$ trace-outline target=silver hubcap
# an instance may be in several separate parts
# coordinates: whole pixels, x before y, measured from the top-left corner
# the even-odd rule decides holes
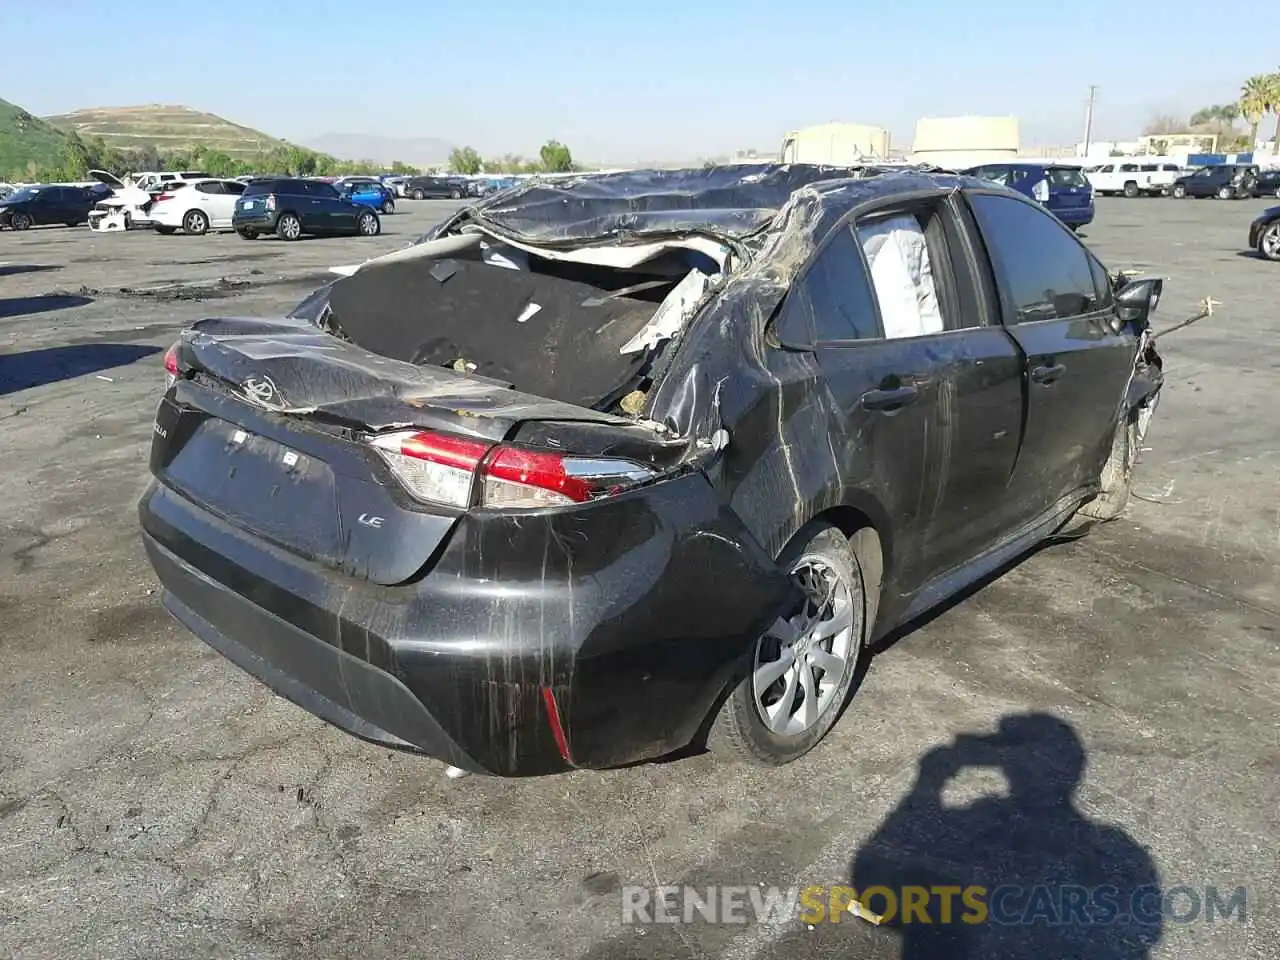
[[[295,218],[288,218],[284,225],[284,231],[287,237],[291,238],[295,238],[300,235],[300,224]]]
[[[1274,258],[1280,258],[1280,225],[1272,225],[1267,228],[1262,237],[1262,246],[1267,256]]]
[[[200,232],[203,226],[202,219],[199,215],[194,213],[188,216],[186,227],[187,230],[193,232]]]
[[[775,734],[787,736],[800,735],[815,726],[823,715],[837,706],[837,693],[851,659],[856,659],[859,644],[854,639],[861,636],[861,610],[856,608],[850,585],[820,556],[803,556],[791,574],[806,597],[800,609],[788,618],[779,618],[758,642],[752,679],[756,707],[766,726]]]
[[[361,232],[367,235],[372,234],[374,227],[374,222],[373,217],[365,216],[361,218]]]

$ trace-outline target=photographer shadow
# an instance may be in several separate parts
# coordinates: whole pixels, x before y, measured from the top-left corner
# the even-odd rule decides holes
[[[1137,960],[1148,957],[1162,935],[1158,870],[1148,852],[1121,828],[1091,822],[1075,805],[1074,794],[1085,768],[1085,747],[1070,724],[1046,713],[1005,716],[994,735],[960,735],[953,743],[923,756],[913,789],[858,851],[851,866],[852,884],[860,896],[876,885],[896,892],[898,910],[890,912],[883,896],[870,898],[870,908],[886,918],[871,940],[879,940],[892,927],[901,939],[901,960],[962,960],[966,958],[1033,958],[1037,960]],[[961,786],[966,772],[981,779],[983,774],[1002,774],[1008,789],[1005,796],[982,795],[971,802],[950,802],[948,785]],[[902,909],[907,887],[928,890],[926,923],[919,910],[904,918]],[[936,888],[950,888],[946,910]]]

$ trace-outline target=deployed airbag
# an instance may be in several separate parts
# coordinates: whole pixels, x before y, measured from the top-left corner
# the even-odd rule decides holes
[[[590,284],[468,260],[441,260],[373,264],[333,284],[330,293],[330,325],[362,348],[384,356],[421,365],[445,366],[512,385],[521,392],[604,410],[629,391],[648,361],[645,355],[622,355],[620,349],[643,329],[656,308],[653,303],[617,296]]]
[[[858,235],[868,262],[880,309],[886,338],[906,338],[941,332],[944,326],[938,304],[926,239],[915,217],[902,215],[858,226]]]

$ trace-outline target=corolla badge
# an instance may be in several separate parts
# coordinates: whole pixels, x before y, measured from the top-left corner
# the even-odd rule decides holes
[[[252,399],[265,405],[278,405],[280,401],[278,391],[272,380],[266,376],[250,377],[243,381],[242,386],[247,396]]]

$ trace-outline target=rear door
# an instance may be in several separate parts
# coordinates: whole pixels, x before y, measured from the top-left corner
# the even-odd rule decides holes
[[[1136,348],[1132,336],[1112,332],[1115,309],[1105,269],[1063,224],[1037,206],[1009,196],[974,190],[968,197],[997,283],[1004,325],[1022,349],[1026,406],[1020,450],[1009,494],[1017,512],[1030,520],[1096,480],[1103,456],[1109,449]]]
[[[917,358],[912,365],[929,367],[923,423],[926,456],[921,497],[914,510],[920,517],[920,549],[914,577],[922,583],[967,563],[1001,537],[1009,525],[1004,494],[1016,464],[1022,404],[1022,365],[1018,347],[1001,325],[997,301],[976,279],[974,231],[963,202],[950,196],[895,205],[858,218],[857,233],[871,276],[885,337]]]
[[[191,198],[208,219],[211,229],[220,226],[219,217],[221,210],[219,202],[229,199],[234,203],[234,198],[227,198],[219,181],[213,180],[202,180],[194,183],[191,190],[181,192],[191,194]]]

